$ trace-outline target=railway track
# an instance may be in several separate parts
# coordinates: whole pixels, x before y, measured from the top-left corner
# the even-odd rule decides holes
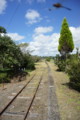
[[[36,75],[36,73],[32,76],[32,78],[27,82],[27,84],[24,85],[24,87],[12,98],[11,101],[5,106],[4,109],[0,112],[0,120],[8,120],[9,118],[7,118],[7,116],[9,116],[9,114],[11,114],[11,116],[13,116],[14,118],[11,119],[10,117],[10,120],[13,120],[14,119],[15,120],[15,117],[14,116],[18,115],[18,114],[14,113],[13,112],[11,113],[11,112],[6,112],[7,111],[7,109],[10,109],[10,108],[12,104],[15,103],[16,99],[20,96],[21,93],[27,88],[28,85],[31,84],[31,82],[33,81],[34,77],[36,80],[35,75]],[[26,111],[25,111],[25,114],[23,115],[23,118],[21,120],[26,120],[27,116],[28,116],[31,107],[34,100],[43,76],[43,73],[41,75],[38,81],[37,87],[35,88],[35,87],[33,87],[35,90],[34,90],[35,92],[34,92],[33,97],[31,99],[30,103],[29,103],[29,105]],[[26,97],[27,99],[28,97]],[[22,97],[25,98],[25,97]],[[6,119],[5,116],[6,116]],[[20,116],[20,114],[19,115]],[[21,115],[22,116],[22,115]]]
[[[3,109],[0,113],[0,118],[1,116],[5,111],[11,104],[17,97],[25,88],[31,81],[34,77],[36,73],[31,77],[31,78],[23,87],[13,98]]]
[[[46,61],[45,63],[45,67],[42,67],[42,69],[40,69],[39,74],[38,72],[36,76],[36,72],[32,77],[22,89],[12,98],[11,99],[11,100],[4,108],[0,113],[0,120],[60,120],[58,108],[57,101],[56,103],[57,99],[55,93],[53,78],[52,79],[51,70],[49,65]],[[40,100],[36,102],[37,99],[36,98],[40,99]],[[37,117],[38,114],[39,115],[38,117],[40,118],[34,118]],[[42,98],[40,95],[42,92]],[[43,111],[42,113],[40,112]],[[10,97],[12,97],[11,95]],[[34,107],[34,111],[33,110]],[[35,113],[33,112],[35,111]]]

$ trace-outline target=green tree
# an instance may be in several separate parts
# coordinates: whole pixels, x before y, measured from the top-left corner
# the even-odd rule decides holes
[[[35,69],[35,65],[34,61],[33,56],[32,56],[27,52],[26,54],[26,50],[25,50],[28,45],[27,43],[22,44],[18,45],[15,44],[15,43],[9,36],[5,35],[1,35],[1,33],[6,33],[6,29],[2,27],[0,27],[0,82],[10,82],[10,78],[12,78],[12,77],[17,75],[21,76],[19,75],[23,76],[26,71],[25,69],[29,70],[27,69],[31,70]]]
[[[59,42],[58,50],[62,56],[65,56],[69,53],[73,51],[74,47],[74,45],[71,31],[69,29],[68,23],[66,19],[67,18],[64,18],[62,24],[60,35]]]
[[[7,33],[5,28],[1,26],[0,27],[0,37],[3,32],[4,34]]]
[[[12,68],[16,68],[14,69],[19,68],[20,64],[21,65],[23,58],[22,52],[21,51],[19,47],[12,41],[10,37],[6,36],[0,36],[0,63],[2,67],[2,68],[6,68],[6,67],[11,69]]]
[[[23,53],[29,52],[25,49],[30,45],[27,43],[22,43],[18,45]]]

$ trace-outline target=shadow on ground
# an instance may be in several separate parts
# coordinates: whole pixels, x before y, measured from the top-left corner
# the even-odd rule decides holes
[[[76,86],[72,83],[63,83],[62,85],[66,86],[70,89],[75,90],[79,92],[80,92],[80,88],[76,88],[78,87]]]

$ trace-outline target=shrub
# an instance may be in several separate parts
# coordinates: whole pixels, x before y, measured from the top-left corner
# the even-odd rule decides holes
[[[65,60],[63,60],[59,55],[56,59],[55,57],[55,61],[54,61],[57,66],[58,66],[60,72],[61,71],[66,71],[64,72],[68,73],[70,80],[69,84],[70,86],[71,87],[79,91],[80,91],[80,60],[77,56],[76,58],[76,55],[69,55],[67,59]]]
[[[48,61],[48,63],[51,59],[51,57],[46,57],[46,61]]]
[[[10,78],[8,77],[7,73],[0,73],[0,83],[9,83],[10,82]]]
[[[78,90],[79,92],[80,90],[80,61],[76,60],[72,61],[68,69],[67,70],[68,73],[70,78],[70,86]]]
[[[65,71],[66,65],[66,60],[64,59],[62,59],[62,57],[58,55],[57,55],[55,59],[54,58],[54,63],[58,66],[58,70],[61,71]]]
[[[57,65],[59,69],[59,71],[65,71],[66,65],[66,61],[64,60],[59,60],[57,64]]]
[[[0,35],[0,83],[5,82],[10,82],[10,79],[13,77],[22,75],[20,76],[22,76],[26,74],[24,70],[27,69],[27,70],[31,70],[35,69],[35,61],[38,61],[39,59],[38,57],[34,60],[32,56],[31,56],[28,51],[25,55],[25,48],[29,45],[26,43],[18,45],[16,45],[16,44],[9,36],[5,35],[1,36],[3,35]],[[0,33],[6,33],[6,29],[0,26]],[[22,49],[20,48],[21,46],[22,48]]]
[[[28,70],[30,69],[31,70],[35,69],[35,62],[32,56],[28,54],[25,54],[24,57],[24,59],[22,67]]]

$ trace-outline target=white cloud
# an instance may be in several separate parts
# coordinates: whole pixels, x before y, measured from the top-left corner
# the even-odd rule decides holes
[[[29,9],[26,13],[25,18],[27,19],[27,23],[30,24],[36,23],[41,21],[42,18],[41,17],[39,13],[38,12],[38,11],[31,9]]]
[[[60,34],[58,33],[54,33],[50,35],[48,35],[42,34],[45,32],[37,32],[41,34],[36,34],[37,27],[35,30],[35,34],[33,36],[33,40],[34,41],[30,42],[30,44],[28,48],[30,50],[34,50],[32,54],[34,55],[47,56],[53,56],[57,54],[59,54],[58,49],[58,42]],[[70,27],[71,32],[72,32],[74,44],[75,44],[75,48],[73,52],[73,53],[76,52],[76,47],[79,47],[80,49],[80,36],[79,38],[80,34],[80,27]]]
[[[8,33],[7,35],[13,39],[11,40],[17,41],[22,40],[26,37],[24,36],[22,36],[17,33]]]
[[[74,42],[76,47],[78,46],[76,45],[80,45],[80,36],[79,38],[80,34],[80,27],[78,27],[74,28],[76,27],[70,27],[70,29],[72,33]]]
[[[51,26],[47,27],[38,27],[34,29],[36,30],[34,30],[36,34],[46,33],[51,32],[53,31],[53,27]]]
[[[33,54],[32,52],[33,55],[46,56],[52,56],[58,53],[57,46],[58,48],[58,44],[59,34],[58,33],[54,33],[51,35],[46,35],[39,33],[41,34],[37,34],[33,35],[33,40],[34,41],[30,42],[28,49],[32,51],[33,49]]]
[[[72,32],[74,44],[75,46],[75,48],[73,52],[75,53],[76,52],[76,48],[79,48],[80,51],[80,36],[79,38],[80,34],[80,27],[70,27],[71,32]]]
[[[7,1],[5,0],[0,0],[0,14],[2,14],[5,10],[7,5]]]

